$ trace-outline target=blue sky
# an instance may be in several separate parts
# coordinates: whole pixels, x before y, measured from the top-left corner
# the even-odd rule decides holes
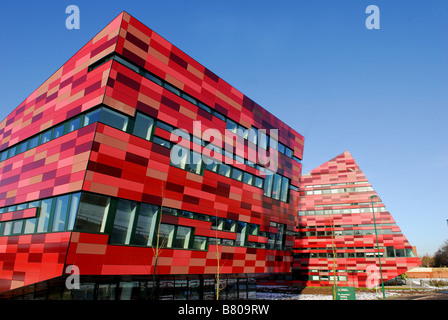
[[[305,136],[303,172],[308,171],[345,151],[349,150],[412,245],[416,246],[420,256],[426,253],[433,254],[448,236],[448,0],[426,1],[399,0],[339,1],[288,0],[270,1],[259,0],[175,1],[115,1],[47,1],[3,2],[0,13],[0,118],[4,118],[90,39],[123,10],[131,14]],[[369,30],[365,27],[366,7],[372,3],[380,8],[380,30]],[[67,30],[65,8],[72,3],[80,8],[80,30]]]

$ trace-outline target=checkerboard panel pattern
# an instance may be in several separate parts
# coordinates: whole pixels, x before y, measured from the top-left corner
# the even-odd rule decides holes
[[[284,273],[290,271],[289,266],[292,260],[291,252],[276,250],[260,250],[253,248],[221,246],[210,245],[209,251],[178,250],[166,248],[162,249],[158,258],[156,275],[202,274],[216,274],[218,271],[223,274],[254,273]],[[88,275],[152,275],[154,271],[155,259],[154,249],[147,247],[133,247],[108,245],[108,235],[82,233],[74,232],[72,236],[68,252],[66,264],[78,266],[81,274]]]
[[[9,290],[61,276],[63,274],[70,238],[70,232],[64,232],[62,233],[56,233],[0,237],[0,292]]]

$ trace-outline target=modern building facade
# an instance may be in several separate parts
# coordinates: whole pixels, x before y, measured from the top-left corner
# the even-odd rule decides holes
[[[347,151],[303,175],[301,179],[297,227],[298,235],[295,240],[293,274],[294,272],[294,283],[304,286],[331,286],[336,283],[341,286],[372,287],[380,283],[382,274],[384,282],[422,264],[412,247],[371,185],[349,152]]]
[[[0,125],[0,296],[4,298],[33,299],[132,299],[154,297],[161,299],[215,299],[219,282],[219,296],[224,299],[253,298],[255,277],[290,273],[292,269],[294,238],[304,140],[301,135],[209,70],[124,11],[101,31],[17,107]],[[80,287],[74,286],[79,273]]]

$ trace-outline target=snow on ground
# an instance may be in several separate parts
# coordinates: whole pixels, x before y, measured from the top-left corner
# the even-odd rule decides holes
[[[257,293],[257,299],[260,300],[332,300],[332,295],[314,294],[297,294],[275,293]],[[380,290],[378,294],[374,293],[364,292],[360,293],[356,293],[356,300],[375,300],[382,299],[382,291]],[[392,292],[386,292],[386,298],[398,295],[398,293]]]
[[[307,294],[293,293],[271,292],[257,292],[257,299],[262,300],[332,300],[332,295],[322,294]],[[440,280],[446,282],[448,285],[448,279],[444,278],[436,279],[412,279],[408,278],[406,287],[410,289],[415,293],[415,291],[419,291],[423,293],[426,291],[441,290],[447,290],[448,286],[441,287],[429,286],[429,280]],[[382,299],[382,291],[380,286],[377,289],[371,292],[356,292],[356,300],[375,300]],[[389,287],[385,289],[386,299],[395,296],[409,294],[409,290],[400,288],[394,289]]]

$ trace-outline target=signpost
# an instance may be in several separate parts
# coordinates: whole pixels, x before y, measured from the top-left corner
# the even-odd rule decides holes
[[[336,300],[356,300],[355,288],[353,287],[337,287],[336,290]]]

